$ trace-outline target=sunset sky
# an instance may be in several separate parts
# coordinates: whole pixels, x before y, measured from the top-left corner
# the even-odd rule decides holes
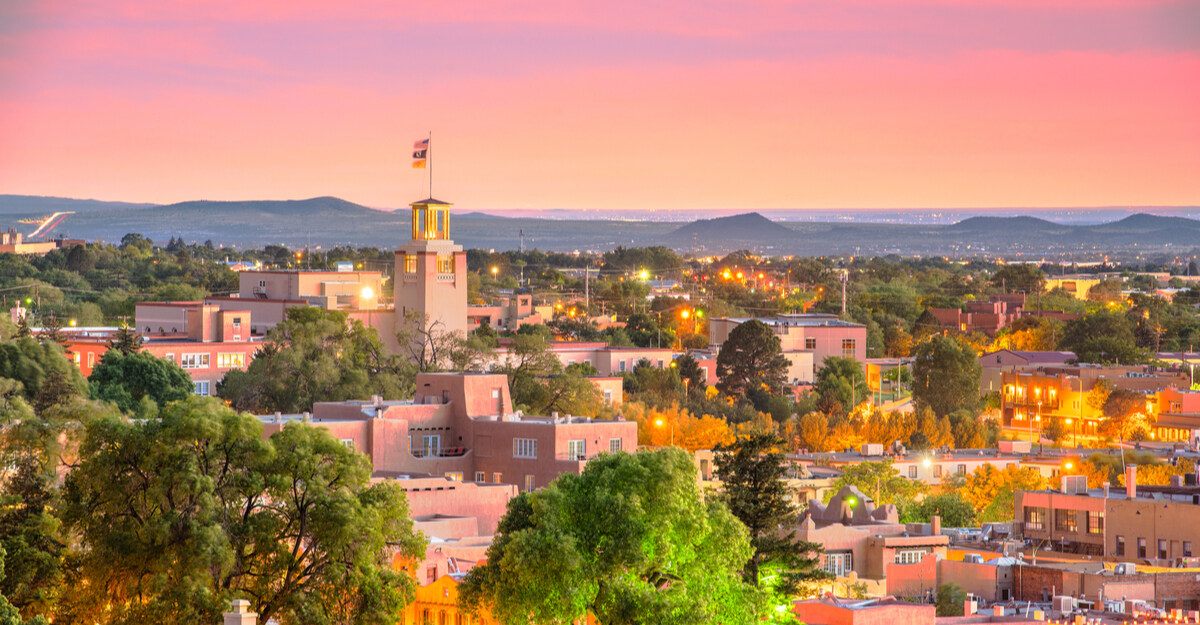
[[[160,203],[199,199],[292,199],[329,195],[376,207],[396,207],[427,195],[424,171],[410,169],[412,142],[433,131],[434,195],[466,209],[541,208],[729,208],[1200,205],[1200,2],[1140,0],[569,0],[508,2],[383,0],[257,2],[253,0],[0,0],[0,192]]]

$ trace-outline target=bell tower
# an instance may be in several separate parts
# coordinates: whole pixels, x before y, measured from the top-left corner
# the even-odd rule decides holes
[[[415,311],[425,316],[443,332],[457,332],[465,334],[467,327],[467,298],[466,257],[462,247],[454,244],[449,235],[449,211],[451,204],[430,198],[409,204],[412,211],[412,240],[399,246],[395,254],[394,283],[395,329],[400,330],[407,315]]]

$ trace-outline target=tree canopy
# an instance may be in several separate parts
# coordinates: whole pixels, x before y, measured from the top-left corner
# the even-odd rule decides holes
[[[778,390],[786,380],[786,373],[790,363],[782,352],[780,340],[765,323],[757,320],[750,320],[740,324],[732,330],[719,351],[716,363],[717,386],[723,392],[735,395],[743,395],[749,390],[763,384],[773,390]]]
[[[591,614],[603,625],[652,622],[666,624],[757,623],[766,608],[761,592],[744,582],[740,572],[753,553],[745,528],[719,500],[703,501],[696,487],[693,459],[685,452],[674,448],[636,453],[603,455],[588,463],[582,474],[563,474],[543,490],[522,494],[511,501],[484,564],[471,569],[464,582],[459,600],[469,609],[487,608],[502,625],[535,623],[566,624]]]
[[[390,568],[393,551],[415,558],[422,553],[422,542],[413,531],[402,491],[391,483],[370,484],[370,463],[319,428],[293,422],[265,441],[256,418],[232,411],[215,399],[193,397],[166,406],[156,419],[133,421],[116,414],[98,414],[87,423],[77,465],[68,475],[64,484],[62,520],[80,548],[72,592],[65,594],[59,608],[65,621],[110,624],[154,622],[216,623],[232,598],[248,598],[264,622],[275,617],[283,623],[394,623],[401,607],[412,595],[412,578]]]
[[[345,313],[312,307],[288,308],[286,319],[274,328],[245,371],[231,370],[218,385],[218,396],[229,401],[236,409],[259,413],[308,411],[317,401],[338,401],[380,395],[389,400],[411,396],[414,370],[401,357],[387,353],[376,332],[356,320],[348,322]]]
[[[123,412],[132,413],[144,398],[149,398],[159,406],[188,397],[194,390],[194,384],[190,376],[175,362],[144,352],[127,353],[119,349],[111,349],[105,353],[88,378],[92,398],[115,403]]]
[[[915,350],[912,368],[912,388],[914,403],[919,407],[928,407],[941,417],[960,409],[977,410],[980,404],[979,389],[982,369],[974,350],[969,346],[955,338],[934,336],[919,344]]]

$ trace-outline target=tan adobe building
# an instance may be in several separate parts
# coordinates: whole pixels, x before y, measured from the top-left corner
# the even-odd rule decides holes
[[[619,417],[610,421],[568,415],[530,416],[514,412],[505,375],[447,373],[417,375],[415,398],[403,401],[373,400],[317,403],[310,415],[261,415],[265,437],[280,429],[287,421],[308,419],[347,445],[370,456],[375,471],[445,476],[460,481],[512,484],[525,491],[545,486],[561,473],[581,473],[587,461],[601,453],[637,450],[637,424]]]
[[[782,314],[772,318],[761,318],[755,319],[768,325],[779,339],[782,351],[791,363],[787,375],[787,382],[793,384],[810,384],[814,382],[816,373],[826,358],[832,356],[853,358],[860,363],[866,362],[866,326],[840,320],[835,315],[810,313],[806,314]],[[751,318],[714,318],[709,320],[710,347],[719,351],[733,329]]]
[[[1200,489],[1194,474],[1172,486],[1145,486],[1136,484],[1137,465],[1129,465],[1126,470],[1126,488],[1089,489],[1084,476],[1065,477],[1063,490],[1018,491],[1014,499],[1014,537],[1025,540],[1043,550],[1101,556],[1122,561],[1167,566],[1183,563],[1192,566],[1200,565],[1197,550],[1200,546]]]

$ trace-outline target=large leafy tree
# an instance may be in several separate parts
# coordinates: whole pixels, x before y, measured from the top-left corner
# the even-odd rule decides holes
[[[1079,362],[1092,363],[1138,363],[1147,361],[1147,354],[1137,347],[1133,323],[1124,315],[1110,310],[1100,310],[1069,321],[1064,325],[1059,344],[1060,349],[1068,350],[1075,353]]]
[[[1029,294],[1039,293],[1043,291],[1045,286],[1045,275],[1038,266],[1029,264],[1021,264],[1017,265],[1006,265],[995,272],[991,279],[992,285],[1002,289],[1007,293],[1016,293],[1021,292]]]
[[[866,382],[862,365],[852,357],[841,357],[831,356],[824,359],[822,368],[817,372],[815,391],[819,398],[818,407],[825,413],[834,415],[847,413],[870,396],[870,390]]]
[[[72,592],[64,598],[60,612],[68,621],[107,624],[158,622],[216,623],[231,598],[247,597],[264,622],[276,618],[282,623],[393,623],[412,592],[413,579],[389,566],[394,552],[418,558],[423,544],[412,528],[402,491],[392,483],[370,483],[370,463],[319,428],[293,422],[265,441],[256,418],[234,412],[215,399],[194,397],[166,406],[156,419],[132,421],[120,415],[102,414],[88,422],[76,465],[65,481],[62,516],[67,530],[81,549]]]
[[[461,602],[471,611],[486,607],[502,625],[575,622],[590,614],[602,625],[643,623],[684,624],[717,623],[758,623],[764,608],[762,593],[742,580],[741,570],[753,553],[745,528],[719,500],[704,501],[696,487],[694,462],[687,453],[674,448],[631,454],[607,454],[589,462],[582,474],[563,474],[544,490],[526,493],[511,501],[484,564],[469,571],[462,589]]]
[[[1103,405],[1104,420],[1100,424],[1099,433],[1104,436],[1122,441],[1131,439],[1140,434],[1144,435],[1148,425],[1148,420],[1145,414],[1146,410],[1146,397],[1139,393],[1124,389],[1115,389],[1110,392]]]
[[[0,343],[0,378],[6,378],[21,383],[20,392],[29,403],[34,403],[42,392],[44,386],[50,378],[56,375],[78,393],[86,389],[86,384],[78,370],[63,355],[61,348],[55,342],[40,343],[30,337],[26,337]]]
[[[966,476],[959,493],[973,505],[978,514],[978,520],[982,522],[1003,522],[1012,520],[1014,501],[1013,494],[1019,490],[1038,490],[1046,487],[1047,481],[1035,468],[1010,466],[1000,469],[990,464],[985,464]]]
[[[717,385],[722,392],[738,395],[744,394],[752,388],[764,385],[773,390],[778,390],[785,381],[789,362],[782,352],[780,341],[767,324],[757,320],[749,320],[735,327],[722,345],[716,361],[716,371],[719,381]]]
[[[144,352],[127,353],[111,348],[105,353],[88,378],[92,398],[115,403],[124,412],[133,412],[144,398],[149,398],[159,405],[183,399],[194,392],[194,383],[188,374],[175,362]]]
[[[890,459],[879,462],[863,462],[845,467],[841,476],[837,478],[827,495],[827,500],[844,486],[856,486],[863,493],[871,497],[877,506],[894,504],[902,510],[913,502],[918,497],[928,492],[928,487],[922,482],[902,477]]]
[[[948,492],[926,497],[906,510],[904,522],[929,522],[932,516],[939,516],[944,527],[976,527],[976,512],[971,503],[964,498],[957,492]]]
[[[722,485],[722,499],[733,513],[747,528],[754,554],[744,565],[742,573],[748,583],[760,586],[763,579],[760,574],[765,568],[774,572],[774,590],[785,596],[797,596],[812,582],[832,577],[819,568],[821,545],[797,539],[793,528],[799,512],[784,480],[789,470],[780,446],[786,442],[775,434],[753,434],[737,438],[732,444],[717,447],[716,466]]]
[[[959,409],[976,410],[980,403],[979,389],[982,370],[974,350],[968,345],[952,337],[935,336],[919,344],[914,353],[912,368],[912,388],[914,403],[919,407],[929,407],[938,416],[945,416]]]
[[[388,353],[374,330],[356,321],[348,322],[344,313],[312,307],[295,307],[288,310],[286,319],[272,330],[246,371],[231,370],[218,385],[218,396],[231,402],[234,408],[258,413],[307,411],[318,401],[336,401],[380,395],[389,400],[411,395],[414,369],[400,357]]]

